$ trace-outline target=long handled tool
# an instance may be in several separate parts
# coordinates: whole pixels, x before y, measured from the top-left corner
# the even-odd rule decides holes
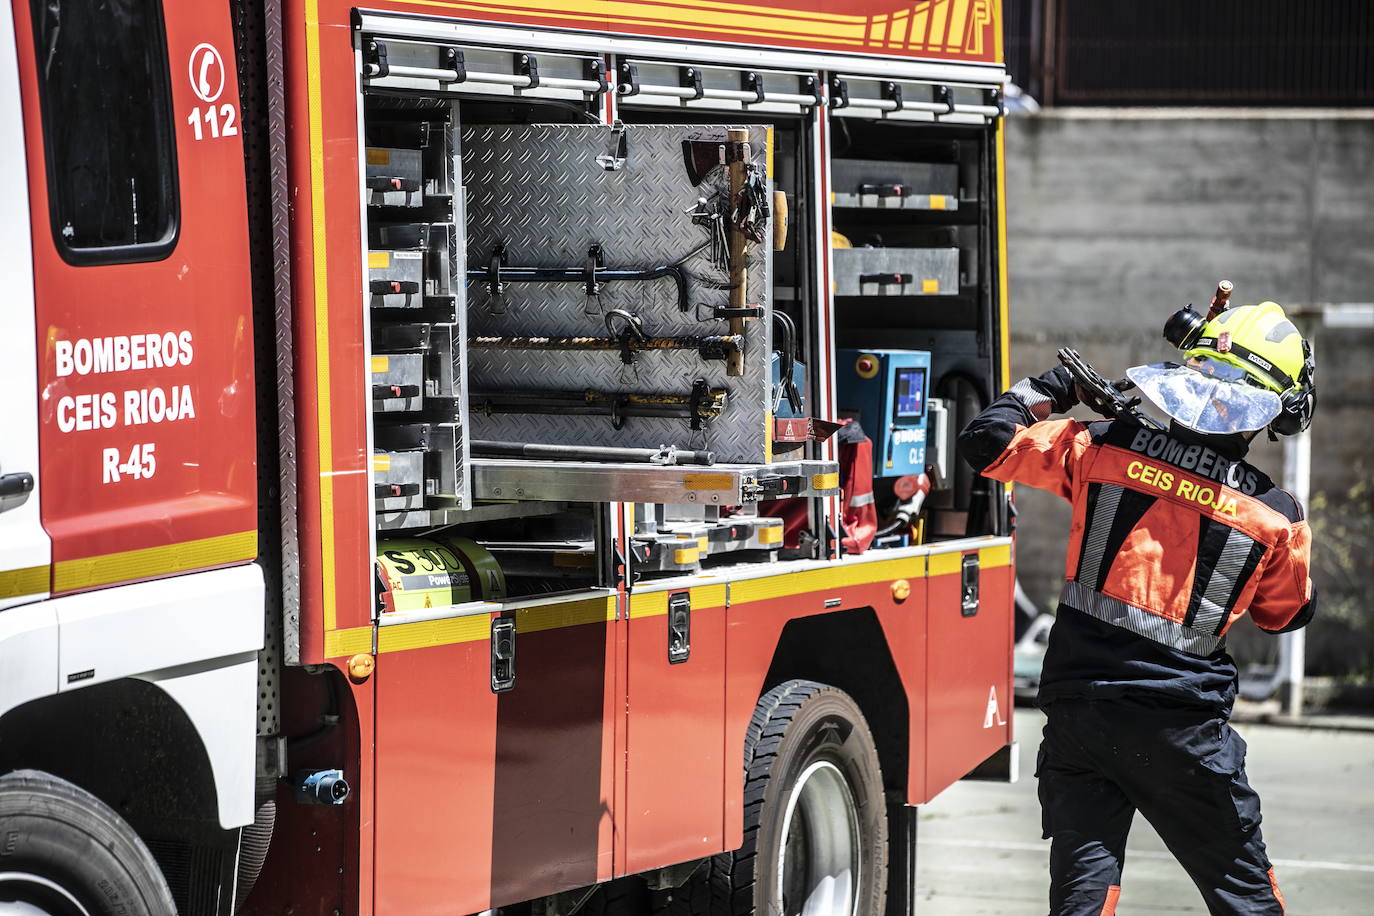
[[[618,338],[555,336],[545,337],[470,337],[467,345],[472,349],[567,351],[621,351],[623,362],[632,362],[634,353],[649,350],[697,350],[703,360],[722,360],[740,349],[742,338],[731,335],[713,335],[707,336],[651,337],[633,338],[627,341]],[[629,360],[624,357],[625,352],[631,355]]]
[[[585,265],[578,267],[507,267],[507,253],[504,245],[496,245],[486,268],[472,268],[467,271],[467,280],[485,282],[492,297],[494,311],[498,314],[504,312],[505,287],[509,283],[578,283],[583,286],[587,304],[585,311],[594,315],[599,309],[598,304],[602,283],[631,281],[644,282],[667,278],[675,283],[679,312],[690,310],[686,274],[679,264],[667,264],[640,269],[604,268],[605,255],[601,246],[595,244],[589,247]],[[706,246],[702,246],[687,254],[688,258]]]
[[[730,336],[744,337],[746,320],[763,316],[765,312],[762,307],[748,305],[748,253],[750,243],[765,243],[765,230],[770,218],[770,202],[764,177],[753,162],[748,128],[729,128],[725,142],[701,138],[683,140],[684,163],[691,183],[697,187],[717,166],[724,165],[727,171],[728,203],[723,218],[710,212],[703,197],[689,212],[694,222],[719,232],[724,228],[729,296],[728,308],[715,308],[714,317],[728,320]],[[741,349],[726,358],[727,376],[743,376],[745,353]],[[780,249],[785,243],[786,200],[783,195],[780,199],[782,225],[774,224],[773,244]],[[712,250],[716,251],[717,237],[713,235]]]
[[[695,431],[724,411],[727,394],[726,389],[710,388],[703,379],[696,379],[691,392],[685,395],[598,391],[593,389],[579,390],[551,390],[529,389],[498,391],[475,391],[470,396],[470,412],[490,415],[501,414],[548,414],[610,416],[615,429],[621,429],[628,418],[637,417],[687,419]]]
[[[730,354],[740,351],[743,341],[739,336],[723,335],[651,336],[644,330],[642,321],[638,316],[621,309],[613,309],[606,313],[605,322],[611,337],[560,336],[494,336],[469,338],[468,343],[470,349],[562,351],[620,351],[621,361],[627,365],[634,363],[637,352],[647,350],[697,350],[703,360],[727,360]],[[616,331],[616,321],[621,322],[620,331]]]
[[[508,457],[572,461],[608,461],[632,463],[645,463],[665,466],[678,465],[695,465],[708,466],[714,464],[714,454],[709,451],[679,449],[666,445],[658,449],[553,445],[549,444],[504,442],[491,440],[472,440],[469,445],[473,455],[479,457]]]
[[[747,259],[748,239],[735,219],[731,219],[728,231],[728,255],[730,270],[729,282],[730,286],[729,303],[731,309],[742,309],[747,306],[748,278]],[[729,198],[733,206],[738,202],[745,186],[746,174],[750,158],[749,131],[745,128],[730,128],[728,132],[728,141],[726,155],[729,178]],[[734,378],[744,374],[744,354],[738,350],[726,360],[727,375]],[[741,318],[729,318],[728,323],[731,336],[743,336],[745,332],[745,320]]]

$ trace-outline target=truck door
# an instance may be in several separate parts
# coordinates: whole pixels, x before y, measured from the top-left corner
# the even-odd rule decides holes
[[[256,556],[256,487],[252,343],[243,150],[229,8],[211,0],[129,0],[115,5],[51,0],[14,5],[26,144],[36,320],[28,363],[41,389],[38,430],[43,525],[52,538],[52,592],[63,593],[245,561]],[[6,296],[5,310],[21,308],[17,297]],[[6,336],[16,327],[6,315]]]
[[[30,602],[42,597],[49,590],[51,545],[40,523],[37,483],[39,473],[38,446],[38,396],[35,365],[33,281],[27,199],[22,193],[10,196],[8,218],[0,221],[0,275],[8,278],[8,292],[0,300],[0,374],[6,396],[0,399],[0,608]],[[25,168],[18,71],[12,55],[6,54],[0,72],[0,167],[6,175],[23,174]],[[14,47],[14,29],[9,6],[0,6],[0,48]]]

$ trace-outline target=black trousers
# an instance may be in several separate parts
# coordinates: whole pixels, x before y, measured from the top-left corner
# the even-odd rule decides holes
[[[1051,839],[1050,916],[1103,916],[1113,913],[1120,894],[1127,836],[1136,810],[1145,816],[1198,887],[1211,916],[1281,916],[1285,909],[1261,835],[1259,797],[1247,782],[1244,767],[1245,743],[1222,716],[1194,710],[1163,709],[1126,700],[1058,700],[1045,707],[1048,718],[1036,768],[1045,837]]]

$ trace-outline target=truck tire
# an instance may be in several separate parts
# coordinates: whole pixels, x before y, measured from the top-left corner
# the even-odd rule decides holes
[[[71,783],[41,771],[19,770],[0,777],[0,912],[10,904],[30,904],[36,911],[15,907],[19,912],[47,913],[51,916],[171,916],[177,911],[170,891],[151,853],[131,827],[101,800]]]
[[[600,884],[592,895],[573,916],[645,916],[651,909],[650,892],[643,879],[637,876],[628,876]]]
[[[842,690],[815,682],[792,679],[762,695],[745,736],[744,841],[739,850],[714,856],[703,878],[709,882],[709,903],[698,887],[684,889],[677,901],[718,916],[884,916],[887,884],[887,822],[883,780],[873,737],[857,704]]]

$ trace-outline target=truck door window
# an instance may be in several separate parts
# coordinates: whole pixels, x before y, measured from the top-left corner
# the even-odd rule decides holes
[[[160,0],[31,0],[49,188],[50,215],[55,245],[65,260],[75,265],[159,260],[174,248],[177,227],[176,164],[164,22]]]

